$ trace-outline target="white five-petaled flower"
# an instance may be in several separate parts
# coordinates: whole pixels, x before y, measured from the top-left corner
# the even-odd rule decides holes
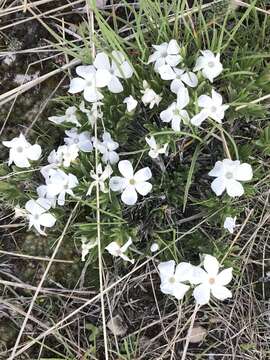
[[[102,99],[103,95],[99,92],[98,88],[106,86],[106,82],[104,78],[96,77],[96,68],[92,65],[81,65],[76,68],[76,72],[79,77],[73,78],[70,83],[70,87],[68,91],[72,94],[78,93],[83,91],[83,95],[85,100],[89,102],[96,102]]]
[[[108,191],[107,186],[106,188],[105,182],[111,175],[114,172],[109,164],[105,167],[104,172],[102,169],[102,165],[100,164],[98,164],[97,168],[96,173],[92,170],[90,173],[91,178],[94,179],[89,188],[86,195],[91,195],[92,191],[95,186],[99,186],[99,188],[103,193],[107,193]]]
[[[93,127],[96,122],[99,118],[102,118],[103,114],[100,109],[103,104],[100,102],[94,102],[92,105],[91,110],[86,108],[85,105],[84,101],[82,101],[79,106],[80,111],[86,114],[89,124]]]
[[[160,113],[160,117],[163,122],[171,122],[172,129],[175,131],[180,131],[180,126],[182,121],[185,125],[186,124],[188,123],[190,119],[188,113],[184,108],[188,105],[189,101],[189,96],[187,88],[183,87],[181,87],[178,92],[177,97],[177,101],[172,103],[168,108]]]
[[[161,146],[158,144],[153,136],[149,136],[151,137],[145,137],[145,139],[150,148],[150,150],[148,153],[150,157],[155,159],[156,158],[160,155],[158,154],[165,154],[167,150],[168,144],[168,143],[165,144]]]
[[[152,184],[146,181],[152,177],[151,171],[149,167],[142,168],[134,174],[133,166],[129,160],[123,160],[118,163],[118,168],[123,177],[115,176],[110,179],[110,187],[112,191],[121,191],[122,193],[121,198],[124,203],[128,205],[134,205],[137,201],[138,195],[137,197],[137,192],[143,196],[147,195],[152,189]]]
[[[65,112],[65,115],[59,116],[52,116],[47,119],[56,124],[60,124],[64,122],[72,123],[76,125],[77,127],[81,127],[81,125],[77,118],[77,108],[74,106],[70,106],[72,107],[68,107]]]
[[[163,80],[172,80],[170,87],[171,91],[176,94],[177,94],[180,88],[184,86],[184,84],[185,84],[190,87],[196,87],[198,84],[198,80],[196,75],[192,72],[186,71],[182,69],[174,68],[168,65],[163,65],[158,70],[160,75]]]
[[[107,246],[105,248],[112,256],[117,257],[121,257],[123,260],[131,262],[133,264],[135,260],[134,259],[130,259],[127,255],[124,254],[132,243],[132,239],[130,237],[127,242],[122,246],[121,246],[116,242],[112,242]]]
[[[125,57],[121,52],[117,51],[112,51],[112,59],[111,63],[107,54],[103,52],[97,54],[95,59],[93,63],[97,70],[96,74],[96,78],[101,80],[103,85],[104,83],[112,93],[119,93],[123,91],[123,87],[119,79],[119,78],[126,79],[130,78],[133,74],[133,70],[128,61],[126,61]]]
[[[132,112],[137,107],[138,101],[136,99],[135,100],[131,94],[130,96],[126,97],[123,101],[127,106],[127,112]]]
[[[234,161],[229,159],[225,159],[222,161],[217,161],[213,169],[209,173],[208,175],[217,178],[211,183],[211,187],[217,196],[219,196],[226,190],[227,194],[232,197],[240,196],[244,194],[244,189],[240,181],[250,181],[253,176],[252,166],[246,163],[241,164],[239,160]]]
[[[47,212],[50,208],[50,204],[46,199],[42,199],[40,198],[36,200],[30,200],[25,204],[25,208],[27,212],[27,217],[29,221],[29,230],[33,225],[37,231],[42,235],[46,235],[44,231],[41,229],[41,225],[43,227],[53,227],[56,221],[56,218],[51,214]]]
[[[222,96],[213,89],[212,90],[212,97],[211,97],[207,95],[201,95],[198,99],[198,106],[202,108],[202,109],[199,114],[195,115],[191,120],[191,123],[196,126],[200,126],[203,121],[209,117],[210,118],[219,123],[222,123],[222,119],[224,118],[225,112],[228,109],[229,105],[225,105],[221,103],[223,102]]]
[[[168,65],[174,67],[178,65],[182,60],[182,56],[180,54],[180,48],[176,40],[174,39],[173,39],[169,41],[169,43],[165,42],[159,45],[152,45],[155,50],[155,52],[151,55],[150,56],[148,60],[148,64],[153,62],[155,63],[154,67],[155,71],[158,71],[160,67],[167,64]]]
[[[69,137],[65,137],[64,140],[65,144],[69,146],[75,144],[78,148],[80,150],[84,152],[91,152],[93,148],[90,132],[86,131],[80,133],[79,134],[77,128],[73,128],[65,131],[65,134]]]
[[[165,294],[169,294],[175,297],[179,300],[183,298],[186,292],[189,290],[190,286],[182,283],[190,280],[192,275],[193,269],[192,265],[184,262],[179,264],[175,267],[175,263],[174,259],[169,261],[160,263],[158,266],[161,281],[160,290]]]
[[[39,144],[32,145],[28,142],[23,134],[20,134],[19,137],[15,137],[10,141],[4,141],[2,142],[4,146],[10,148],[9,153],[9,160],[8,165],[11,165],[13,163],[17,166],[21,168],[29,168],[31,165],[29,161],[30,160],[31,160],[35,161],[39,159],[41,155],[41,148]]]
[[[46,180],[46,198],[51,199],[55,197],[57,197],[57,203],[61,206],[65,204],[65,198],[66,194],[68,194],[72,196],[74,196],[73,190],[72,189],[76,187],[79,183],[77,177],[71,173],[67,174],[61,170],[59,169],[55,170],[54,169],[50,170],[49,176]]]
[[[145,106],[149,105],[150,110],[151,109],[156,105],[157,105],[157,107],[162,99],[162,97],[155,92],[152,88],[150,88],[149,84],[144,79],[143,84],[143,88],[145,89],[140,91],[143,95],[141,100]]]
[[[224,228],[228,230],[231,234],[233,234],[235,226],[236,226],[236,217],[226,217],[224,223]]]
[[[116,152],[115,150],[119,147],[119,144],[113,140],[110,134],[111,133],[109,133],[105,131],[102,136],[103,141],[102,142],[93,137],[92,139],[94,147],[96,147],[100,152],[103,156],[102,157],[102,161],[105,163],[116,164],[119,160],[119,156]]]
[[[81,245],[81,252],[82,250],[81,257],[81,261],[84,262],[86,257],[91,249],[98,245],[97,239],[92,239],[88,241],[87,242],[87,238],[83,237],[81,240],[82,244]]]
[[[201,50],[202,56],[199,56],[197,60],[194,68],[193,71],[197,71],[201,70],[204,77],[210,80],[210,82],[213,82],[214,78],[215,78],[222,72],[223,68],[223,67],[220,61],[220,54],[214,55],[213,51],[207,50],[203,50],[202,52]]]
[[[58,154],[59,152],[59,156],[62,156],[62,163],[64,167],[69,167],[71,163],[75,161],[77,158],[79,154],[79,149],[77,145],[75,144],[71,144],[73,145],[63,145],[58,147],[57,152]]]
[[[204,264],[204,271],[201,267],[197,267],[193,280],[195,284],[199,284],[194,290],[193,295],[198,305],[202,305],[206,304],[210,301],[210,297],[211,293],[216,299],[223,300],[233,297],[231,291],[225,287],[232,279],[232,268],[225,269],[218,274],[220,265],[215,257],[209,255],[205,255],[203,266]]]

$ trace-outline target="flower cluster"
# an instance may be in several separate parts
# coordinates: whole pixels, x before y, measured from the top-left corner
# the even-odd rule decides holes
[[[175,261],[173,260],[161,263],[158,266],[161,282],[160,288],[163,293],[171,295],[175,297],[179,300],[182,299],[191,286],[194,286],[193,295],[197,304],[202,305],[207,304],[210,300],[211,294],[215,299],[223,300],[232,297],[232,293],[226,287],[232,279],[232,268],[230,268],[223,270],[219,273],[219,269],[220,265],[215,257],[209,255],[205,255],[203,263],[204,269],[199,266],[194,266],[189,263],[183,262],[175,266]]]
[[[40,169],[45,182],[37,187],[37,200],[31,199],[25,204],[25,209],[19,213],[28,218],[30,228],[34,226],[39,233],[45,235],[44,228],[54,226],[57,218],[51,213],[56,206],[64,206],[68,197],[74,197],[79,186],[82,182],[73,172],[74,164],[79,165],[83,155],[88,159],[95,157],[95,164],[88,174],[89,185],[84,196],[92,196],[94,187],[105,194],[111,191],[119,194],[123,203],[129,206],[136,204],[139,198],[147,196],[153,190],[152,181],[156,179],[149,167],[141,167],[131,159],[121,159],[120,144],[112,138],[106,127],[106,122],[102,110],[105,105],[107,92],[117,94],[123,93],[125,81],[131,78],[134,71],[132,65],[125,55],[118,50],[111,53],[98,52],[90,65],[81,65],[76,68],[76,76],[71,80],[68,92],[72,94],[82,94],[79,104],[70,106],[60,115],[48,117],[50,121],[66,131],[63,142],[59,147],[51,151],[47,159],[47,164]],[[121,99],[131,117],[142,107],[158,112],[162,125],[171,127],[170,133],[180,135],[183,127],[186,133],[191,129],[195,134],[208,118],[210,123],[221,127],[229,104],[223,104],[223,98],[212,85],[223,69],[219,54],[215,54],[209,50],[202,50],[192,69],[187,68],[183,49],[176,39],[157,45],[153,45],[154,51],[148,59],[148,64],[154,64],[154,72],[165,84],[165,89],[169,88],[171,101],[160,109],[164,101],[164,94],[156,92],[148,81],[142,80],[136,93]],[[230,296],[230,292],[224,287],[231,279],[230,271],[218,273],[218,264],[215,258],[205,255],[204,270],[186,263],[177,265],[172,261],[160,264],[161,290],[180,299],[191,286],[196,286],[193,294],[199,305],[208,302],[211,294],[220,300]],[[227,158],[217,162],[208,175],[215,178],[211,184],[211,188],[218,197],[225,192],[231,197],[244,195],[244,188],[241,182],[250,181],[254,175],[249,164]],[[9,141],[4,141],[3,145],[9,148],[9,166],[13,163],[18,167],[29,168],[32,162],[41,158],[41,148],[38,144],[32,145],[21,135]],[[169,154],[170,142],[164,143],[150,133],[145,138],[149,157],[155,161]],[[122,247],[116,242],[110,243],[105,249],[111,254],[133,263],[124,253],[132,242],[130,238]],[[231,234],[234,230],[236,218],[227,217],[223,225]],[[82,243],[83,260],[96,242],[88,242],[84,239]],[[159,244],[155,243],[150,247],[152,252],[158,251]]]

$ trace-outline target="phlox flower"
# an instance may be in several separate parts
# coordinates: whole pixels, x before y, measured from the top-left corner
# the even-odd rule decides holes
[[[106,188],[105,182],[111,175],[113,172],[113,171],[110,165],[108,163],[103,172],[102,165],[100,164],[98,164],[96,173],[92,170],[90,173],[91,178],[94,180],[91,184],[88,190],[86,195],[91,195],[92,191],[95,186],[99,186],[100,190],[104,193],[107,193],[108,191],[107,186]]]
[[[29,168],[31,165],[29,161],[30,160],[35,161],[39,159],[41,155],[41,148],[39,144],[32,145],[28,142],[23,134],[20,134],[19,137],[15,137],[10,141],[3,141],[2,144],[7,147],[10,148],[9,153],[9,160],[8,165],[11,165],[13,162],[17,167],[24,168]]]
[[[198,305],[202,305],[206,304],[210,301],[210,297],[211,293],[216,299],[223,300],[233,297],[231,291],[225,287],[232,279],[232,268],[225,269],[219,273],[219,269],[220,265],[215,257],[206,254],[203,262],[204,270],[197,266],[196,274],[193,278],[194,283],[200,284],[194,289],[193,295]]]
[[[211,187],[217,196],[219,196],[226,190],[227,194],[232,197],[240,196],[244,194],[244,189],[240,181],[249,181],[252,179],[253,175],[252,167],[246,163],[241,164],[239,160],[234,161],[229,159],[225,159],[221,161],[217,161],[213,169],[209,173],[208,175],[217,178],[211,183]]]
[[[135,100],[131,94],[130,96],[126,97],[123,101],[127,106],[127,112],[132,112],[137,107],[138,101],[136,99]]]
[[[160,117],[163,122],[171,122],[172,129],[175,131],[180,131],[181,123],[182,121],[185,125],[186,124],[188,123],[190,119],[187,111],[184,109],[188,104],[190,100],[189,96],[188,91],[185,87],[181,87],[178,92],[177,97],[177,101],[172,103],[168,108],[160,113]]]
[[[51,169],[49,176],[46,181],[46,198],[51,199],[55,197],[57,197],[57,201],[58,205],[63,206],[65,203],[65,198],[66,194],[68,194],[72,196],[74,196],[73,190],[79,183],[77,177],[71,173],[67,174],[63,171],[59,169],[55,170]]]
[[[117,257],[121,257],[123,260],[131,262],[133,264],[135,260],[134,259],[130,259],[127,255],[124,254],[132,243],[132,239],[130,237],[127,242],[122,246],[121,246],[116,242],[112,242],[107,246],[105,248],[112,256]]]
[[[165,42],[159,45],[152,45],[152,46],[155,50],[155,52],[151,55],[150,56],[148,60],[148,64],[151,63],[156,63],[154,64],[154,68],[158,73],[159,68],[164,65],[168,65],[174,67],[178,65],[182,60],[182,56],[180,54],[180,48],[176,40],[174,39],[173,39],[169,41],[169,43]]]
[[[213,89],[212,90],[212,97],[211,97],[207,95],[201,95],[198,99],[198,106],[202,108],[202,109],[199,114],[195,115],[191,120],[191,123],[196,126],[200,126],[203,121],[209,117],[210,118],[219,123],[222,123],[222,119],[224,118],[225,112],[228,109],[229,105],[223,105],[222,103],[223,101],[222,96]]]
[[[123,87],[119,79],[119,78],[126,79],[130,78],[133,74],[133,70],[129,63],[126,60],[124,55],[119,51],[112,51],[112,59],[111,63],[107,54],[103,52],[98,53],[95,58],[94,63],[93,63],[97,70],[96,75],[97,79],[101,80],[103,84],[105,84],[112,93],[119,93],[123,91]]]
[[[82,243],[81,246],[82,251],[81,256],[81,261],[84,262],[86,257],[91,249],[97,246],[97,240],[95,239],[91,239],[89,242],[84,236],[81,240]]]
[[[182,283],[185,282],[190,281],[193,271],[193,267],[191,264],[183,262],[179,264],[175,267],[175,263],[174,259],[169,261],[160,263],[158,266],[161,282],[160,289],[164,294],[168,294],[174,296],[179,300],[183,298],[186,292],[189,290],[190,286]]]
[[[105,131],[102,136],[102,142],[92,137],[94,148],[95,146],[102,155],[102,161],[105,163],[116,164],[119,160],[119,156],[116,152],[115,150],[119,147],[119,144],[113,140],[110,134],[111,133],[109,133]]]
[[[141,100],[145,106],[149,105],[150,110],[151,109],[156,105],[158,106],[160,102],[162,99],[162,97],[156,93],[153,89],[152,90],[146,80],[143,81],[143,86],[144,90],[140,90],[143,95]]]
[[[190,87],[196,87],[198,84],[198,80],[196,75],[192,72],[186,71],[182,69],[174,68],[168,65],[162,65],[158,70],[160,75],[163,80],[172,80],[170,87],[171,91],[176,94],[177,94],[180,88],[184,86],[184,84],[185,84]]]
[[[85,100],[89,102],[96,102],[102,99],[103,95],[99,92],[98,88],[106,86],[106,81],[102,78],[96,76],[96,68],[92,65],[81,65],[76,68],[76,72],[79,77],[73,78],[70,83],[70,87],[68,91],[72,94],[78,93],[83,91],[83,95]]]
[[[223,67],[220,61],[220,54],[214,55],[212,51],[208,50],[201,50],[202,56],[199,56],[197,60],[194,68],[193,71],[197,71],[201,70],[203,76],[212,82],[222,71]]]
[[[148,153],[150,157],[155,159],[156,158],[161,154],[165,154],[167,150],[168,144],[168,143],[165,144],[161,146],[158,144],[153,136],[149,136],[151,137],[145,137],[145,139],[150,148],[150,150]]]
[[[46,235],[44,231],[41,229],[41,225],[43,227],[53,227],[56,221],[56,218],[51,214],[47,211],[51,208],[49,202],[44,199],[38,198],[40,199],[34,200],[32,199],[28,201],[25,205],[25,209],[27,212],[27,217],[29,221],[29,230],[33,225],[37,231],[42,235]]]
[[[86,108],[85,105],[84,101],[82,101],[79,106],[80,111],[86,114],[89,124],[93,127],[98,119],[101,118],[102,118],[103,114],[100,108],[103,104],[100,102],[94,102],[92,105],[91,110]]]
[[[77,158],[79,154],[79,149],[76,143],[71,145],[63,145],[58,147],[57,152],[58,154],[59,152],[59,156],[62,156],[62,165],[65,167],[69,167],[71,163],[75,161]]]
[[[152,189],[151,183],[147,182],[152,176],[150,168],[146,167],[141,169],[134,174],[133,166],[129,160],[123,160],[118,163],[118,167],[119,171],[122,175],[122,177],[117,176],[110,178],[110,189],[113,191],[118,191],[122,192],[121,199],[125,204],[130,205],[134,205],[137,201],[138,195],[137,197],[137,192],[143,196],[147,195]]]
[[[233,217],[226,217],[224,223],[224,228],[228,230],[231,234],[233,234],[235,226],[236,226],[236,217],[232,218]]]
[[[47,203],[49,204],[51,208],[55,208],[56,206],[57,201],[57,197],[58,196],[54,195],[50,197],[49,197],[47,193],[47,185],[43,185],[45,184],[38,186],[36,190],[38,197],[42,199],[46,199]],[[50,182],[49,172],[48,175],[45,179],[46,179],[46,184],[49,184]]]
[[[59,116],[52,116],[48,118],[48,120],[56,124],[60,124],[64,122],[72,123],[76,125],[77,127],[81,127],[81,125],[77,118],[77,108],[74,106],[70,106],[72,107],[68,107],[65,112],[65,115]]]
[[[78,148],[80,150],[84,152],[91,152],[93,149],[92,141],[91,140],[91,136],[90,132],[86,131],[80,133],[79,134],[77,128],[73,128],[65,131],[65,134],[69,137],[65,137],[64,140],[65,144],[69,146],[75,144]]]

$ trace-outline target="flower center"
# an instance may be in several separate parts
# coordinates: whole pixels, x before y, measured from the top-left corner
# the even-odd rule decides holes
[[[135,185],[135,179],[130,179],[129,182],[130,185]]]
[[[209,61],[208,63],[208,67],[213,68],[215,65],[216,64],[212,61]]]
[[[66,190],[69,188],[68,184],[65,184],[64,187],[65,191]]]
[[[213,285],[215,282],[215,278],[211,277],[212,278],[208,278],[210,279],[208,280],[210,285]]]
[[[233,173],[229,171],[225,174],[226,179],[230,179],[229,180],[233,178]]]
[[[34,217],[35,220],[38,220],[39,219],[39,215],[37,214],[35,214]]]
[[[87,80],[85,85],[88,87],[91,87],[93,84],[91,80]]]
[[[174,115],[180,115],[180,113],[179,109],[174,109],[173,112]]]
[[[216,106],[212,106],[211,108],[211,112],[214,113],[217,111],[217,107]]]
[[[21,146],[20,145],[17,149],[18,154],[19,153],[22,153],[23,151],[23,147]]]
[[[114,69],[112,67],[109,71],[109,73],[113,75],[114,73]]]
[[[79,139],[77,137],[75,140],[74,138],[74,143],[77,144],[79,143]]]
[[[172,284],[176,282],[175,277],[173,276],[169,278],[169,283],[170,283]]]
[[[166,53],[165,51],[161,53],[161,57],[164,58],[167,56],[167,51]]]

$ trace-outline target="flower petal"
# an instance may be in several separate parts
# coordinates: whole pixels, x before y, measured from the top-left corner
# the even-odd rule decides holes
[[[206,271],[210,277],[216,277],[216,276],[218,273],[220,265],[217,259],[213,256],[209,255],[205,255],[203,264]]]
[[[225,181],[223,177],[217,177],[211,184],[211,189],[214,191],[217,196],[220,196],[224,191],[226,187],[226,185]]]
[[[201,95],[198,99],[198,105],[199,107],[208,108],[214,105],[213,102],[212,98],[207,95]]]
[[[35,161],[39,159],[41,155],[42,151],[40,145],[36,144],[27,149],[27,157],[31,160]]]
[[[109,58],[107,54],[103,52],[101,52],[97,54],[93,63],[94,66],[98,69],[102,69],[109,70],[110,68],[110,62]]]
[[[193,292],[193,295],[198,305],[204,305],[208,303],[210,299],[210,287],[205,284],[201,284],[196,287]]]
[[[41,215],[40,214],[39,221],[41,226],[48,227],[53,227],[55,225],[56,219],[52,214],[46,213]]]
[[[92,75],[95,74],[96,71],[93,65],[81,65],[76,68],[76,73],[81,77],[85,79],[86,78],[90,76],[94,76]]]
[[[136,191],[141,195],[144,196],[148,194],[152,189],[152,184],[148,182],[140,182],[142,183],[135,184]]]
[[[214,297],[218,299],[223,301],[224,300],[232,297],[232,295],[231,291],[224,286],[214,285],[213,287],[212,285],[211,291]]]
[[[96,73],[96,86],[99,87],[103,87],[108,85],[111,80],[112,76],[110,72],[108,70],[104,69],[98,69]]]
[[[119,161],[118,168],[120,172],[123,176],[125,178],[129,179],[133,178],[134,170],[133,172],[133,167],[130,161],[126,160]]]
[[[136,182],[143,182],[148,180],[152,177],[152,173],[149,167],[144,167],[146,168],[143,168],[138,171],[134,174],[134,178]]]
[[[244,189],[241,183],[233,179],[226,182],[226,190],[229,196],[233,197],[242,196],[244,193]]]
[[[188,72],[184,73],[181,77],[181,80],[187,85],[191,87],[196,87],[198,84],[198,79],[196,75],[192,72]]]
[[[81,78],[77,77],[71,80],[70,85],[68,92],[74,94],[83,91],[85,86],[85,80]]]
[[[123,87],[121,83],[117,77],[116,76],[112,76],[111,80],[108,85],[108,89],[113,93],[119,93],[123,91]]]
[[[193,270],[194,266],[189,263],[185,262],[181,262],[176,266],[175,275],[176,280],[180,282],[189,281],[190,281],[193,275]]]
[[[176,299],[180,300],[184,297],[185,293],[189,290],[190,286],[180,283],[177,283],[175,284],[174,285],[173,289],[173,293],[172,295],[177,298]]]
[[[190,98],[189,99],[189,94],[187,88],[183,87],[180,87],[178,92],[177,95],[177,106],[181,109],[188,105]]]
[[[171,277],[174,276],[175,262],[174,260],[169,260],[171,261],[162,262],[158,265],[158,269],[160,274],[161,282],[162,282]]]
[[[175,79],[176,75],[174,71],[171,66],[167,65],[162,65],[164,66],[159,67],[158,71],[161,77],[161,79],[166,80],[171,80]]]
[[[202,110],[201,112],[191,118],[190,122],[195,126],[200,126],[204,120],[206,120],[208,116],[208,113],[206,111]]]
[[[170,122],[172,119],[173,114],[172,113],[171,107],[169,106],[168,108],[160,113],[160,117],[163,122]]]
[[[137,193],[134,186],[127,186],[123,192],[121,196],[121,200],[127,205],[134,205],[137,201],[137,197],[138,199]]]
[[[253,175],[252,166],[246,163],[242,163],[244,164],[239,165],[236,170],[235,179],[241,181],[249,181],[252,179]]]
[[[168,44],[167,51],[168,54],[173,55],[179,54],[180,48],[180,47],[175,39],[171,39]]]
[[[229,284],[232,279],[232,268],[227,268],[219,273],[216,278],[216,283],[223,286]]]

